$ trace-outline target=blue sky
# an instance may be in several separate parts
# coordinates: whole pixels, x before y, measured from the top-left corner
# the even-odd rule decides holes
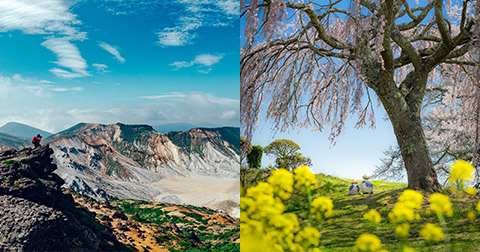
[[[152,1],[91,0],[87,1],[53,0],[1,0],[0,5],[0,107],[0,125],[10,121],[16,121],[54,132],[67,128],[79,122],[147,124],[154,125],[170,123],[189,123],[197,125],[239,126],[239,0],[186,0]]]
[[[386,113],[382,106],[375,109],[376,125],[374,129],[367,127],[356,129],[354,127],[356,123],[355,116],[350,117],[343,131],[336,141],[336,145],[332,145],[328,138],[331,133],[327,130],[322,132],[316,131],[312,131],[312,128],[307,129],[293,130],[283,133],[272,134],[271,125],[269,122],[262,121],[252,137],[252,144],[256,145],[260,145],[264,147],[276,139],[282,139],[282,138],[294,140],[301,148],[300,152],[305,156],[312,158],[312,163],[311,170],[315,173],[322,173],[349,179],[354,179],[361,180],[363,174],[367,173],[372,174],[376,167],[381,164],[380,159],[384,157],[383,152],[396,144],[396,139],[390,121],[384,121]],[[264,155],[262,161],[262,166],[265,167],[270,164],[274,164],[274,159],[268,156]]]

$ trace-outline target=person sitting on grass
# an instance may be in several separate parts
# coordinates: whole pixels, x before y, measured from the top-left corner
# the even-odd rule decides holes
[[[348,195],[356,195],[360,194],[360,187],[358,186],[358,182],[356,180],[352,180],[351,183],[351,187],[350,185]]]
[[[373,194],[373,189],[374,185],[368,180],[372,177],[368,174],[366,174],[361,177],[364,179],[361,183],[360,186],[363,194]]]

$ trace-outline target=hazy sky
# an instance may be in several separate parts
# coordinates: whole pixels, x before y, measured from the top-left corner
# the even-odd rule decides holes
[[[181,122],[196,124],[239,126],[239,0],[150,0],[98,0],[80,1],[58,0],[1,0],[0,8],[0,126],[9,121],[25,123],[52,132],[59,131],[79,122],[148,124],[152,125]]]

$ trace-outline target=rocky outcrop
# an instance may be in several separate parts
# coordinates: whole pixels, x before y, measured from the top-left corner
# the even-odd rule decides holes
[[[100,225],[95,219],[95,215],[81,208],[77,208],[71,196],[62,193],[61,186],[64,182],[59,176],[52,172],[57,168],[52,162],[53,149],[46,145],[35,149],[28,148],[18,151],[12,149],[0,153],[0,251],[126,251],[125,247],[118,243],[107,227]]]

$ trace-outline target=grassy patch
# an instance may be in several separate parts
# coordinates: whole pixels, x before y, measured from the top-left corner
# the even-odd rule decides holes
[[[396,225],[389,223],[388,215],[403,191],[407,188],[407,184],[378,181],[373,181],[375,194],[371,195],[347,195],[350,184],[349,180],[328,176],[318,175],[319,187],[313,191],[313,198],[320,196],[331,198],[334,204],[333,214],[329,219],[330,221],[321,228],[322,235],[319,248],[323,251],[337,252],[354,251],[353,247],[356,240],[362,233],[371,233],[377,235],[381,240],[384,247],[390,251],[401,251],[401,241],[395,237],[394,230]],[[446,219],[447,230],[446,235],[451,241],[431,244],[427,247],[425,240],[419,237],[419,231],[424,228],[426,223],[433,223],[438,225],[438,220],[433,216],[426,216],[425,211],[428,207],[428,198],[431,193],[421,192],[424,196],[424,201],[420,219],[412,222],[408,239],[408,246],[412,247],[419,251],[433,251],[437,252],[444,251],[479,251],[480,243],[480,217],[470,221],[466,217],[468,211],[474,209],[476,204],[480,200],[480,196],[471,196],[466,194],[456,197],[446,190],[442,193],[449,195],[453,203],[455,215],[451,218]],[[294,191],[291,198],[286,203],[287,211],[295,213],[301,218],[308,216],[309,206],[304,194],[299,191]],[[382,215],[382,221],[377,225],[367,223],[362,216],[371,209],[375,209]]]
[[[3,162],[3,163],[8,165],[12,164],[16,162],[16,160],[6,160],[4,161]]]

